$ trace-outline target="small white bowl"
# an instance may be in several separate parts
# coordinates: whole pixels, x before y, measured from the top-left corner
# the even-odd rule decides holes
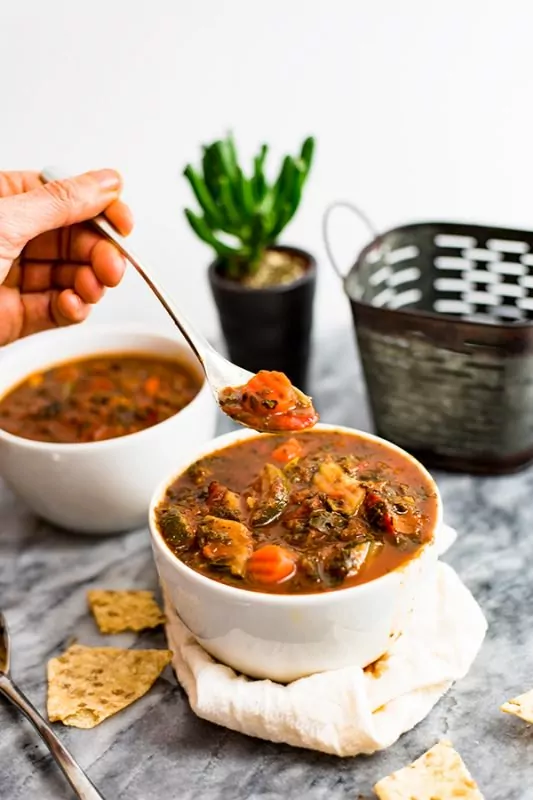
[[[413,559],[401,567],[368,583],[329,592],[304,595],[285,595],[261,593],[230,586],[204,576],[184,564],[167,546],[156,525],[155,510],[164,497],[167,487],[194,461],[228,446],[258,435],[252,431],[242,430],[219,437],[207,446],[201,447],[155,492],[150,509],[150,525],[154,554],[165,597],[201,645],[218,660],[252,677],[269,679],[285,683],[314,673],[351,666],[365,667],[386,653],[394,639],[402,632],[406,619],[426,581],[433,573],[438,556],[437,533],[442,523],[442,505],[437,486],[423,466],[401,449],[372,435],[345,427],[319,424],[317,430],[343,432],[384,444],[413,462],[430,483],[437,497],[437,511],[433,542],[425,545]]]
[[[60,363],[88,356],[110,353],[140,353],[177,358],[202,379],[202,387],[192,402],[177,414],[150,428],[126,436],[94,443],[56,444],[33,441],[0,430],[0,477],[36,514],[57,525],[74,531],[95,534],[119,533],[145,525],[153,490],[178,461],[193,458],[199,446],[214,436],[216,421],[216,405],[199,365],[191,350],[178,339],[132,326],[116,325],[82,325],[78,327],[60,329],[34,335],[6,347],[0,352],[0,397],[29,375]]]

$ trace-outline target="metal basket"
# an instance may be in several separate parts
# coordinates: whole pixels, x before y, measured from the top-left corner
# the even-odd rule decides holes
[[[533,461],[533,232],[447,222],[432,222],[402,226],[374,236],[345,277],[334,262],[328,240],[328,222],[331,211],[338,206],[348,207],[371,227],[365,216],[349,203],[337,203],[325,212],[324,232],[328,253],[349,297],[374,423],[378,434],[405,448],[429,466],[462,471],[497,474],[518,470]]]

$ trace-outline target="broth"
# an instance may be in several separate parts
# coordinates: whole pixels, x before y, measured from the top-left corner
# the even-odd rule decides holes
[[[156,512],[159,528],[169,548],[187,565],[211,578],[230,585],[256,591],[293,594],[320,592],[364,583],[396,569],[415,556],[424,545],[432,540],[437,513],[437,499],[430,481],[414,462],[385,445],[356,435],[339,432],[315,431],[292,435],[266,435],[244,440],[197,461],[169,487]]]
[[[89,357],[64,363],[44,371],[34,373],[6,394],[0,401],[0,428],[10,433],[30,440],[54,443],[79,443],[94,442],[120,437],[146,429],[174,415],[191,402],[202,386],[198,377],[177,361],[143,354],[117,354]]]

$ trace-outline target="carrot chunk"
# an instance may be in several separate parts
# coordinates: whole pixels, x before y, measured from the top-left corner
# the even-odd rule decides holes
[[[263,370],[257,373],[244,388],[243,399],[243,406],[254,413],[261,412],[267,416],[273,409],[277,413],[285,412],[293,408],[296,402],[296,397],[294,389],[288,378],[281,372]]]
[[[144,391],[148,396],[152,397],[156,395],[159,389],[160,385],[160,379],[158,376],[152,375],[145,381],[143,387]]]
[[[273,458],[282,463],[287,463],[293,459],[301,456],[303,451],[302,447],[296,439],[292,438],[277,447],[272,453]]]
[[[271,544],[261,547],[255,551],[248,560],[247,567],[247,572],[250,577],[258,583],[269,584],[279,583],[293,575],[296,568],[296,559],[295,555],[285,548],[278,545]]]
[[[294,387],[283,373],[263,370],[259,372],[244,385],[239,387],[226,387],[220,391],[218,397],[221,409],[230,417],[243,424],[262,432],[296,431],[311,427],[318,421],[318,415],[312,404],[312,400]]]

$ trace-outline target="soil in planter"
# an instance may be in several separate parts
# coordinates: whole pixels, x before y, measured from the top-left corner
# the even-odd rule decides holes
[[[307,264],[306,260],[299,256],[285,251],[271,250],[267,250],[264,255],[260,263],[258,270],[253,275],[249,275],[240,280],[241,285],[256,289],[266,288],[279,285],[290,284],[303,276],[307,268]]]

